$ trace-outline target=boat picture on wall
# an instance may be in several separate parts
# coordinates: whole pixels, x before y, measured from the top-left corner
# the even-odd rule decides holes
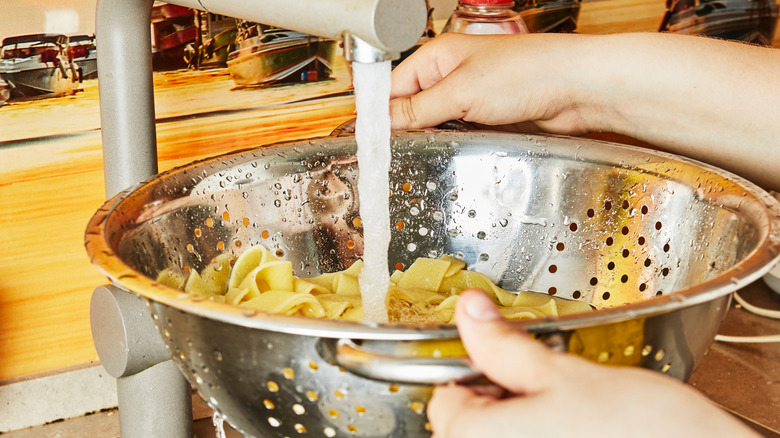
[[[332,78],[332,65],[338,42],[298,32],[275,28],[252,23],[240,23],[235,50],[228,54],[227,64],[230,75],[237,87],[267,86],[275,84],[309,82],[324,80]]]
[[[571,33],[577,30],[578,21],[581,5],[581,0],[517,0],[513,9],[520,13],[530,32],[535,33]]]
[[[69,45],[69,39],[66,35],[58,34],[33,34],[5,38],[0,49],[2,55],[0,59],[0,76],[10,88],[10,99],[18,99],[60,96],[75,93],[79,87],[80,79],[79,66],[70,60]]]
[[[658,29],[662,32],[668,32],[699,35],[741,41],[768,46],[772,45],[778,18],[778,6],[775,0],[667,0],[667,10]]]
[[[80,67],[81,80],[84,80],[97,78],[97,55],[94,35],[73,35],[69,37],[70,52],[72,61]]]

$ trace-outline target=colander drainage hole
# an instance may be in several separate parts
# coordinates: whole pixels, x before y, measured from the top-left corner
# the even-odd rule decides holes
[[[409,408],[415,413],[419,415],[423,415],[425,412],[425,406],[423,402],[419,401],[414,401],[410,403]]]

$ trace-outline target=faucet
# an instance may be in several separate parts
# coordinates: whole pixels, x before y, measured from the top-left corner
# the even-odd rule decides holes
[[[364,63],[377,62],[397,59],[401,52],[412,47],[424,33],[427,22],[428,7],[424,0],[228,0],[170,0],[171,3],[222,15],[226,15],[335,40],[343,40],[346,61]]]
[[[96,14],[96,41],[98,56],[98,74],[105,189],[107,199],[158,172],[151,53],[150,25],[153,0],[98,0]],[[192,434],[191,388],[176,366],[154,325],[149,311],[143,300],[135,294],[112,285],[103,285],[94,290],[90,307],[90,321],[93,339],[100,360],[107,372],[116,378],[121,432],[122,438],[190,438]],[[425,0],[169,0],[174,4],[342,41],[346,59],[351,62],[370,63],[396,59],[419,40],[426,27],[428,10]]]

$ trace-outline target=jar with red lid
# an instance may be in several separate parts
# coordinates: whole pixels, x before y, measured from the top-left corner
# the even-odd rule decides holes
[[[515,4],[514,0],[459,0],[457,7],[444,27],[443,32],[451,32],[471,34],[517,34],[528,33],[528,29],[520,14],[512,9]]]

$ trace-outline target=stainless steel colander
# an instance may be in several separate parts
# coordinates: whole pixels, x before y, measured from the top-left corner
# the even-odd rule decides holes
[[[747,181],[706,165],[664,153],[584,139],[495,133],[430,131],[394,134],[392,148],[390,266],[406,267],[419,257],[455,256],[509,290],[528,290],[591,303],[599,312],[527,321],[524,327],[561,348],[598,362],[646,367],[686,380],[709,346],[728,307],[731,293],[766,273],[780,252],[780,208],[776,200]],[[351,323],[267,314],[192,297],[153,281],[161,269],[201,270],[222,252],[237,254],[260,243],[293,263],[296,275],[304,277],[345,269],[361,255],[362,243],[356,192],[357,169],[354,137],[328,137],[243,151],[187,165],[162,174],[111,199],[95,214],[86,231],[86,247],[94,263],[117,285],[147,297],[155,321],[174,358],[199,393],[236,428],[249,436],[428,436],[425,410],[433,383],[477,377],[464,358],[435,357],[457,333],[453,326]]]

